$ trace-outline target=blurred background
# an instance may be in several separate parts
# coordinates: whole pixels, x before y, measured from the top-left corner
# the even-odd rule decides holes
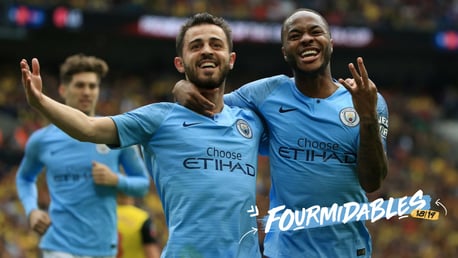
[[[38,257],[38,236],[30,231],[15,189],[15,174],[28,138],[33,131],[47,124],[41,116],[27,106],[20,81],[19,61],[39,57],[46,94],[58,99],[58,67],[69,54],[84,53],[106,59],[111,69],[104,83],[98,110],[99,115],[113,115],[145,104],[171,99],[171,90],[176,81],[182,78],[172,65],[175,54],[174,36],[185,18],[197,12],[206,11],[225,18],[232,25],[237,55],[235,70],[229,75],[226,90],[230,91],[249,81],[282,73],[292,75],[282,57],[279,40],[281,21],[298,7],[317,9],[329,21],[334,42],[332,73],[335,78],[351,76],[346,65],[363,56],[370,76],[386,99],[390,111],[388,140],[389,174],[381,189],[369,195],[369,199],[410,196],[420,189],[432,199],[431,208],[440,212],[440,220],[432,221],[411,218],[383,220],[368,224],[373,239],[374,257],[458,257],[458,0],[335,0],[282,1],[276,0],[177,0],[173,1],[121,0],[39,0],[19,1],[3,0],[0,4],[0,258]],[[156,222],[161,245],[165,245],[167,233],[161,206],[153,185],[147,197],[138,201],[140,205],[152,213]],[[269,172],[267,157],[260,157],[258,196],[259,216],[265,216],[268,208]],[[49,202],[43,174],[40,178],[40,206],[46,208]],[[447,208],[435,204],[437,199]]]

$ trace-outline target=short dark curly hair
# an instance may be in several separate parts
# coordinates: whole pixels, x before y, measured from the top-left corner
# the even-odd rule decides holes
[[[67,57],[63,64],[60,67],[60,81],[64,84],[68,84],[72,79],[72,75],[83,72],[93,72],[97,74],[99,80],[105,76],[108,72],[109,68],[105,60],[103,60],[94,56],[88,56],[80,53]]]

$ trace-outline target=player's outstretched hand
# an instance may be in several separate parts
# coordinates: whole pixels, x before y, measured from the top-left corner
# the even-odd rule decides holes
[[[376,112],[377,98],[377,88],[375,84],[369,79],[368,74],[363,61],[362,56],[357,58],[358,71],[352,62],[348,66],[353,78],[339,79],[339,82],[351,93],[354,106],[358,114],[362,118],[376,118],[377,114]]]
[[[31,63],[32,67],[31,70],[27,60],[23,59],[21,60],[20,65],[22,77],[22,84],[24,88],[26,94],[27,100],[30,105],[34,107],[38,107],[40,102],[43,97],[42,90],[42,81],[40,73],[40,67],[39,62],[37,58],[33,58]]]

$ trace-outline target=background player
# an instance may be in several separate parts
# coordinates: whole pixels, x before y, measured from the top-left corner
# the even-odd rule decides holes
[[[39,245],[43,252],[43,258],[63,258],[80,256],[97,257],[115,257],[117,249],[117,235],[116,196],[118,191],[137,196],[144,196],[149,188],[149,180],[146,168],[139,154],[137,146],[113,151],[105,145],[81,142],[72,138],[56,126],[51,124],[33,133],[27,143],[24,157],[18,169],[16,180],[18,193],[25,210],[31,228],[42,236]],[[105,61],[96,57],[77,54],[67,58],[60,68],[61,84],[58,89],[67,107],[75,108],[89,117],[95,117],[95,110],[100,91],[101,78],[107,73],[108,67]],[[37,202],[37,191],[36,178],[45,169],[50,196],[49,212],[39,209]],[[126,175],[120,173],[121,166]]]

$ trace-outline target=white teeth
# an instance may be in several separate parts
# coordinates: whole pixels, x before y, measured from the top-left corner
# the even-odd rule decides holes
[[[206,62],[200,65],[202,66],[200,67],[205,68],[210,67],[213,68],[217,66],[213,63],[209,62]]]
[[[301,57],[309,56],[312,55],[316,55],[318,52],[315,50],[307,50],[301,53]]]

